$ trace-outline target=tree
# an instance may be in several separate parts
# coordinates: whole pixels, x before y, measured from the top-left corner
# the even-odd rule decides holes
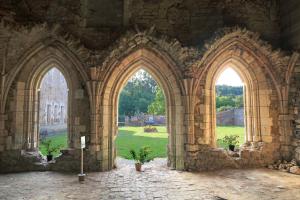
[[[153,78],[146,71],[142,70],[140,70],[130,79],[120,94],[119,99],[119,116],[125,115],[128,116],[132,116],[136,114],[134,113],[146,113],[148,110],[148,106],[154,101],[155,97],[156,90],[157,84]]]
[[[243,95],[243,86],[235,86],[221,85],[217,85],[216,88],[216,92],[217,96],[230,96]]]
[[[156,93],[154,101],[148,106],[148,113],[154,115],[164,115],[165,113],[165,100],[164,95],[160,87],[157,86],[156,89]]]
[[[216,88],[216,95],[217,93],[216,102],[216,107],[218,112],[223,111],[230,110],[236,108],[242,108],[243,106],[243,86],[235,86],[221,85],[217,85]]]

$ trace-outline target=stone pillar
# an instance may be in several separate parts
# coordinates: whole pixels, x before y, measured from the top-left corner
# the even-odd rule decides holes
[[[281,156],[286,160],[287,160],[291,159],[292,153],[292,146],[290,145],[292,141],[291,140],[293,134],[292,129],[290,125],[291,121],[290,115],[288,114],[280,114],[279,117],[279,134],[280,136],[279,141],[281,144]]]
[[[5,122],[7,119],[7,115],[5,114],[0,114],[0,152],[5,150],[6,146],[6,142],[8,134],[8,132],[5,128]]]
[[[279,132],[280,138],[279,136],[279,141],[281,145],[280,150],[282,158],[286,160],[290,160],[292,157],[293,152],[293,148],[291,145],[292,141],[293,131],[291,125],[291,123],[293,116],[290,115],[289,110],[289,90],[288,83],[287,83],[282,87],[281,88],[282,98],[280,103],[281,105],[281,112],[279,115],[278,120]]]
[[[183,111],[184,113],[184,122],[183,124],[187,132],[186,135],[185,148],[186,154],[184,151],[184,155],[182,155],[186,161],[186,157],[187,153],[192,152],[196,151],[198,148],[198,144],[196,144],[195,131],[195,103],[196,98],[195,93],[195,79],[193,78],[185,78],[187,79],[183,79],[183,81],[185,89],[185,95],[181,97],[183,99],[185,103],[185,107]],[[183,161],[181,165],[176,164],[176,168],[179,169],[184,169],[184,163]]]
[[[184,125],[186,127],[187,133],[187,144],[195,144],[194,124],[194,102],[195,98],[194,91],[193,85],[194,87],[194,79],[190,78],[186,79],[184,79],[183,82],[185,87],[186,95],[181,98],[184,99],[186,104],[185,105]]]
[[[14,109],[13,107],[14,115],[14,127],[13,125],[14,130],[13,131],[15,132],[13,140],[14,144],[13,145],[13,149],[21,149],[26,146],[30,148],[30,144],[28,143],[30,140],[30,135],[28,135],[25,139],[24,132],[24,103],[25,87],[25,83],[23,82],[17,82],[15,94]]]
[[[99,95],[99,91],[98,91],[101,85],[101,81],[97,81],[97,68],[95,67],[91,67],[93,68],[90,68],[91,81],[86,82],[87,88],[89,93],[90,105],[90,120],[91,118],[90,127],[90,144],[89,148],[90,150],[90,154],[95,156],[97,160],[100,164],[102,172],[104,169],[105,171],[104,163],[104,159],[105,155],[103,149],[103,145],[101,144],[103,141],[103,137],[102,139],[101,134],[103,131],[103,124],[101,124],[100,108],[100,102],[101,96]]]

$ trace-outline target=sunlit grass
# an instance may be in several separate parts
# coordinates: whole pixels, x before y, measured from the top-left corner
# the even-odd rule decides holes
[[[239,137],[239,142],[238,146],[244,143],[245,135],[244,130],[245,132],[245,128],[240,126],[218,126],[216,131],[217,137],[217,139],[222,139],[224,136],[229,135],[238,135]],[[227,148],[229,147],[227,145],[222,143],[221,141],[217,141],[218,147]]]
[[[55,135],[46,137],[46,139],[50,139],[52,141],[52,145],[57,146],[57,145],[61,145],[62,146],[61,149],[67,148],[67,133],[65,132],[61,132],[63,133],[59,133]],[[40,142],[39,149],[42,155],[46,155],[46,150],[44,145]],[[58,152],[54,152],[53,155],[54,156],[58,156],[60,154],[59,150]]]
[[[152,149],[151,157],[167,157],[168,134],[166,131],[166,127],[162,126],[156,126],[159,132],[155,133],[145,133],[143,127],[119,127],[118,135],[116,140],[117,154],[118,156],[123,157],[129,159],[131,158],[129,152],[131,148],[137,151],[144,146],[148,146]],[[217,139],[222,139],[226,135],[239,135],[239,145],[244,144],[244,127],[232,126],[219,126],[216,131]],[[54,145],[63,145],[62,149],[67,147],[67,133],[65,132],[56,135],[47,137],[47,139],[51,139]],[[40,150],[43,155],[46,155],[45,147],[40,143]],[[218,146],[220,147],[227,148],[227,145],[223,144],[218,141]],[[53,155],[56,156],[60,154],[58,152]]]
[[[152,133],[145,133],[144,131],[144,127],[119,127],[119,132],[116,141],[117,151],[117,155],[121,157],[123,157],[129,159],[131,158],[129,153],[130,149],[132,149],[138,151],[141,147],[148,146],[151,148],[151,157],[167,157],[167,151],[168,135],[166,131],[166,127],[162,126],[155,126],[158,130],[158,132]]]

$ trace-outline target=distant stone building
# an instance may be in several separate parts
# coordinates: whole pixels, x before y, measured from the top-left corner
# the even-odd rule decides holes
[[[68,89],[66,81],[62,73],[58,69],[54,68],[46,74],[42,80],[40,88],[40,102],[39,117],[40,129],[66,129],[67,125],[67,113]]]

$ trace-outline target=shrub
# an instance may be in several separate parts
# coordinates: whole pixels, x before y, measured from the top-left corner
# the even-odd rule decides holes
[[[51,142],[53,141],[49,139],[45,139],[41,141],[41,144],[45,146],[45,148],[47,155],[52,155],[52,154],[57,152],[64,146],[60,145],[55,145]]]
[[[144,128],[144,132],[148,133],[153,132],[158,132],[157,128],[153,126],[152,126],[148,125],[150,126],[145,126]]]
[[[228,135],[230,136],[226,136],[222,139],[217,139],[219,140],[223,143],[227,145],[236,145],[240,142],[238,140],[239,136],[237,135]]]

